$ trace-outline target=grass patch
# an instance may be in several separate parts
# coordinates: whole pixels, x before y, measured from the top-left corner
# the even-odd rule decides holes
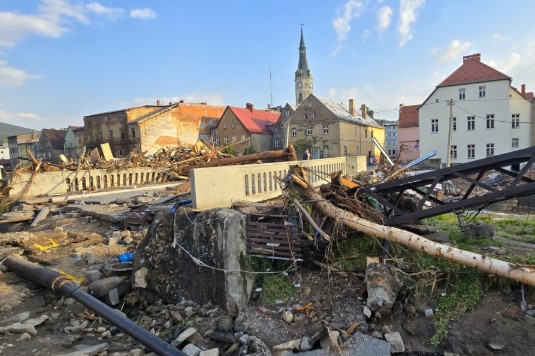
[[[297,290],[291,280],[289,276],[281,274],[277,274],[273,275],[267,275],[263,277],[263,291],[261,299],[261,303],[267,305],[272,306],[276,305],[276,301],[279,300],[285,302],[294,297],[297,296]]]
[[[353,234],[347,238],[334,244],[332,251],[332,258],[334,261],[332,265],[344,271],[363,270],[366,268],[366,256],[378,256],[381,252],[381,247],[375,238],[372,238],[362,234]]]
[[[480,275],[474,274],[459,274],[453,276],[450,281],[447,292],[439,297],[437,305],[437,311],[435,315],[435,333],[431,340],[431,344],[435,347],[439,345],[448,333],[447,326],[452,322],[456,321],[466,312],[474,308],[477,304],[482,294],[482,288]]]

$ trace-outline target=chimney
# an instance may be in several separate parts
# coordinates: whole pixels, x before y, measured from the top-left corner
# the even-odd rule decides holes
[[[349,99],[349,110],[348,110],[351,116],[355,116],[355,104],[354,99]]]
[[[477,54],[474,54],[466,56],[463,57],[463,63],[468,60],[472,59],[477,61],[480,62],[481,60],[481,54],[479,53],[475,53]]]
[[[246,109],[250,110],[252,113],[254,109],[254,105],[250,103],[246,103]]]
[[[361,110],[362,116],[365,120],[366,119],[368,115],[368,107],[364,104],[361,105]]]
[[[527,85],[523,84],[521,86],[521,91],[522,95],[525,95],[525,86]]]
[[[161,100],[159,99],[157,99],[156,104],[157,106],[161,106]]]

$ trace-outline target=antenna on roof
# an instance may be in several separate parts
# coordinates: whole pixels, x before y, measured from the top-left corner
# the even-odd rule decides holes
[[[269,66],[270,83],[270,106],[272,109],[273,105],[273,101],[272,88],[272,78],[271,67]]]

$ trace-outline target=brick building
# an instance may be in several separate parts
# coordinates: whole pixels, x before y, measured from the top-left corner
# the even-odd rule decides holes
[[[280,116],[279,112],[271,110],[255,110],[253,104],[247,103],[245,108],[241,108],[228,106],[222,116],[216,129],[216,143],[221,146],[233,145],[235,152],[240,153],[267,151],[271,149],[271,145],[272,135],[269,126],[275,124]]]
[[[119,157],[127,155],[131,152],[146,152],[152,154],[164,146],[194,145],[200,137],[205,137],[207,131],[205,126],[209,126],[210,119],[217,120],[223,114],[225,107],[203,104],[190,104],[181,102],[168,105],[149,105],[92,115],[84,117],[84,143],[89,151],[103,143],[109,143],[113,154]]]

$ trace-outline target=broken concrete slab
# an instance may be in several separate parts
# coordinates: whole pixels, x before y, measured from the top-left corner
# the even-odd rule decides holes
[[[42,208],[32,222],[30,226],[30,227],[34,227],[39,223],[45,219],[48,215],[50,211],[50,208],[46,206]]]
[[[134,261],[134,273],[144,267],[149,271],[146,276],[147,288],[154,291],[164,300],[169,303],[176,303],[184,298],[201,303],[209,302],[223,307],[233,316],[238,315],[238,309],[247,304],[254,280],[253,275],[239,272],[250,270],[250,261],[246,254],[245,235],[245,216],[237,211],[226,209],[214,209],[198,213],[185,208],[173,214],[169,214],[158,224],[150,229],[146,237],[136,249]],[[191,275],[196,275],[196,283],[191,284]]]
[[[368,266],[366,270],[367,292],[368,290],[367,306],[373,311],[378,311],[383,315],[389,315],[396,299],[398,293],[402,285],[400,278],[393,269],[393,268],[388,265],[380,263],[373,263]]]
[[[391,332],[393,333],[388,333],[384,335],[386,341],[390,343],[391,347],[391,352],[394,353],[402,353],[405,351],[405,347],[403,341],[399,332]]]

